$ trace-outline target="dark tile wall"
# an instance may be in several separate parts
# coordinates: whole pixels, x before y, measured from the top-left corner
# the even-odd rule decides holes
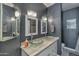
[[[48,10],[48,14],[47,12],[48,17],[48,21],[51,15],[53,22],[54,26],[55,26],[53,34],[52,32],[50,32],[49,24],[48,27],[48,34],[52,36],[58,36],[59,37],[58,44],[58,52],[57,50],[58,54],[61,54],[61,4],[58,3],[54,5],[49,7]]]
[[[79,11],[79,8],[73,8],[75,9],[71,9],[63,12],[63,31],[64,29],[63,36],[64,42],[66,45],[66,46],[74,49],[76,45],[78,37],[78,35],[79,29],[78,31],[79,27],[79,13],[78,15]],[[77,27],[76,25],[77,28],[75,29],[67,29],[67,22],[65,22],[69,19],[72,19],[70,20],[74,19],[75,17],[77,21],[76,22]]]

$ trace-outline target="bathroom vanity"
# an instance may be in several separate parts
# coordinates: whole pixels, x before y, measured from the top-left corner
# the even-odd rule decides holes
[[[25,14],[25,35],[26,37],[29,36],[31,37],[29,42],[29,46],[27,48],[23,46],[27,45],[25,44],[21,44],[22,54],[22,56],[57,56],[57,41],[59,38],[60,37],[47,36],[47,17],[46,16],[42,16],[41,22],[40,27],[41,25],[40,31],[41,36],[42,35],[46,35],[44,37],[36,38],[38,39],[33,39],[34,34],[35,35],[38,35],[39,34],[38,31],[38,18],[36,17],[31,16],[33,15],[29,16],[28,11],[26,16]],[[26,39],[28,39],[27,37]],[[22,43],[23,43],[23,42],[22,41]]]
[[[21,45],[22,52],[22,56],[57,56],[57,41],[59,38],[60,37],[47,36],[46,37],[42,37],[40,38],[34,39],[34,41],[38,40],[42,40],[44,42],[37,44],[39,43],[33,44],[34,43],[29,43],[29,46],[27,48],[23,48],[23,45]]]

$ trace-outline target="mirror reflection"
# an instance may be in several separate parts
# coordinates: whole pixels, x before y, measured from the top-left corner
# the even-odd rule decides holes
[[[30,21],[30,33],[36,33],[36,20],[31,19],[27,19]]]
[[[34,17],[26,16],[26,20],[24,21],[26,21],[25,26],[25,32],[26,30],[25,35],[28,36],[33,35],[37,35],[38,33],[38,19]]]
[[[41,34],[46,34],[47,32],[47,18],[46,17],[42,17],[41,24]]]
[[[3,13],[2,26],[2,35],[4,40],[11,39],[19,35],[20,31],[20,18],[15,16],[15,11],[17,10],[13,8],[5,5],[3,5]]]

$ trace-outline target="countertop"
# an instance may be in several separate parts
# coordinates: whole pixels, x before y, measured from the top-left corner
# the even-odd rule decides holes
[[[12,39],[16,37],[10,36],[6,37],[3,37],[1,41],[0,39],[1,42],[4,42]]]
[[[38,45],[39,46],[32,46],[34,47],[30,46],[26,48],[23,48],[21,44],[21,47],[22,49],[27,55],[32,56],[39,54],[41,51],[45,49],[52,44],[56,42],[59,38],[59,37],[48,36],[46,37],[42,37],[38,39],[43,39],[43,43]],[[30,45],[31,45],[31,44],[30,43]]]

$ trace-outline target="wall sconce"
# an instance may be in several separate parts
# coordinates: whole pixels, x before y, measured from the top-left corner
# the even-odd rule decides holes
[[[33,11],[27,11],[27,15],[30,16],[36,17],[37,15],[37,13]]]
[[[54,19],[50,18],[49,17],[48,22],[52,23],[54,21],[52,20]]]
[[[15,18],[13,17],[12,16],[11,21],[15,21]]]
[[[15,17],[19,17],[20,16],[20,12],[19,11],[15,11]]]
[[[51,19],[47,20],[51,23],[54,21]]]
[[[43,16],[42,19],[42,20],[47,21],[47,17]]]

